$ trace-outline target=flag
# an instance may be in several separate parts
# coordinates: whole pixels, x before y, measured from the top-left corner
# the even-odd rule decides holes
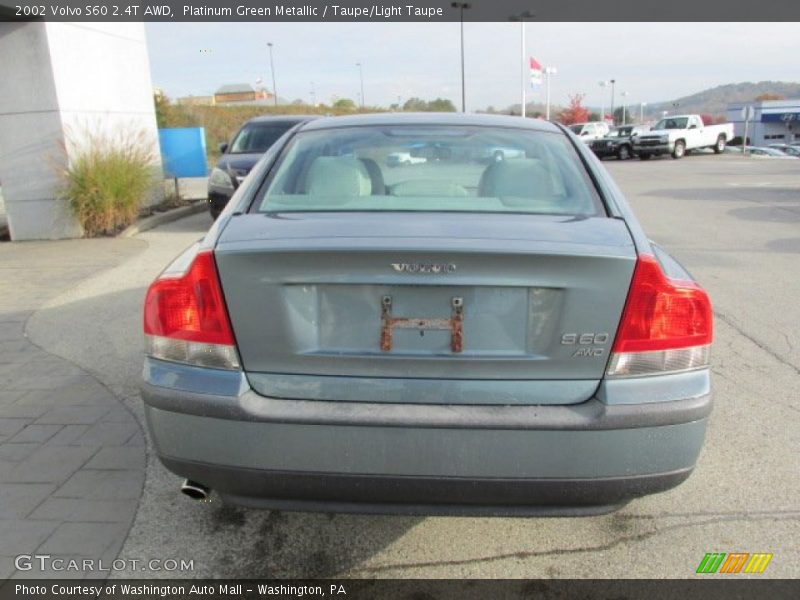
[[[530,75],[531,86],[537,86],[542,84],[543,78],[543,69],[541,64],[534,58],[530,57],[529,61]]]

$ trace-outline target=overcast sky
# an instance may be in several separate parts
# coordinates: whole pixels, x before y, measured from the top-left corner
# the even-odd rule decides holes
[[[267,42],[273,42],[278,95],[289,100],[300,98],[309,101],[313,81],[318,101],[330,102],[333,97],[347,97],[357,100],[359,89],[358,61],[363,65],[366,104],[386,105],[415,96],[424,98],[447,97],[460,106],[460,67],[459,24],[371,23],[218,23],[152,23],[146,24],[153,82],[169,96],[208,95],[225,83],[252,83],[260,76],[268,88],[272,88]],[[553,103],[566,103],[570,93],[586,93],[585,105],[598,106],[602,100],[598,80],[616,78],[616,92],[628,91],[628,104],[669,100],[724,83],[768,80],[799,81],[797,23],[526,23],[527,54],[558,69],[551,88]],[[492,107],[501,108],[520,101],[520,23],[465,23],[467,111]],[[544,100],[544,89],[538,96],[528,98]]]

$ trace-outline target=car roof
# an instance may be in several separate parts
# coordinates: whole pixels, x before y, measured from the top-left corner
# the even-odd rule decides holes
[[[258,116],[250,119],[245,123],[290,123],[294,124],[318,118],[316,115],[267,115],[263,116]]]
[[[525,118],[503,115],[451,113],[390,113],[386,112],[321,118],[308,122],[301,127],[301,131],[308,131],[339,128],[365,126],[426,125],[495,127],[524,129],[557,133],[561,131],[557,125],[541,119]]]

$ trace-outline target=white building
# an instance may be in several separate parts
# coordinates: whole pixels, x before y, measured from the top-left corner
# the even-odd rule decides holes
[[[735,103],[728,105],[726,116],[728,121],[734,123],[734,136],[743,137],[745,125],[745,107],[752,107],[752,113],[748,123],[748,129],[747,136],[750,140],[751,145],[761,146],[776,143],[787,143],[800,140],[800,99],[791,99],[787,100],[776,100],[745,103]]]
[[[82,236],[82,231],[65,200],[59,198],[58,170],[67,163],[86,132],[100,134],[107,132],[123,134],[127,131],[143,131],[158,156],[158,138],[144,25],[140,23],[68,23],[34,21],[20,23],[0,22],[0,180],[12,240],[69,238]],[[10,1],[0,0],[0,16]]]

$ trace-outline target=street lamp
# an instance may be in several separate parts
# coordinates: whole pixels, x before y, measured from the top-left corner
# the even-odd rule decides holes
[[[364,85],[362,65],[359,61],[356,65],[359,69],[360,83],[360,89],[361,93],[360,95],[361,105],[362,110],[365,104],[364,101]]]
[[[616,80],[611,78],[610,82],[611,86],[611,103],[610,110],[612,118],[612,125],[615,119],[614,114],[615,84]]]
[[[622,126],[626,125],[626,97],[628,96],[629,92],[625,91],[621,92],[621,93],[623,105],[622,120]]]
[[[274,64],[273,55],[273,43],[269,42],[267,44],[269,49],[270,61],[271,74],[272,78],[274,99],[274,104],[277,108],[278,103],[278,99],[276,83]]]
[[[546,78],[546,120],[550,120],[550,84],[551,76],[557,74],[557,68],[549,66],[544,68],[544,74]]]
[[[525,37],[525,20],[533,18],[535,15],[530,11],[525,11],[517,15],[513,15],[508,18],[512,21],[520,21],[521,30],[521,87],[521,117],[526,118],[526,90],[528,74],[527,55]]]
[[[599,82],[598,82],[601,89],[601,109],[600,118],[601,122],[605,122],[605,115],[604,92],[604,88],[610,83],[604,80]]]
[[[311,89],[310,94],[312,103],[312,107],[316,107],[317,106],[316,102],[316,98],[315,85],[313,81],[311,83]]]
[[[452,2],[450,7],[460,10],[460,23],[461,57],[461,77],[462,99],[462,112],[466,112],[465,105],[465,74],[464,51],[464,10],[470,9],[472,5],[470,3],[462,2]]]
[[[644,107],[648,105],[647,104],[646,102],[640,102],[640,123],[644,125]]]

